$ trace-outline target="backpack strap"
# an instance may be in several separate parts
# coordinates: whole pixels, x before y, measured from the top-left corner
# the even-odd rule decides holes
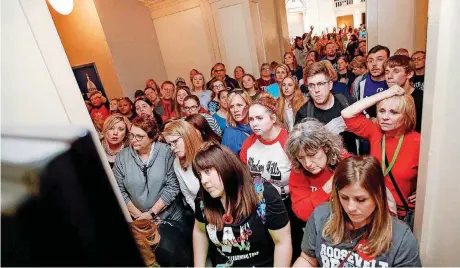
[[[310,101],[308,101],[307,104],[307,109],[306,118],[312,118],[314,115],[314,106],[312,102]]]
[[[350,106],[350,105],[346,97],[342,94],[339,93],[334,95],[337,99],[341,105],[343,107],[341,108],[345,108],[349,106]]]
[[[254,180],[254,185],[258,199],[259,200],[257,206],[257,214],[259,218],[265,226],[266,220],[266,205],[265,200],[263,195],[264,191],[264,179],[261,177],[255,177]]]

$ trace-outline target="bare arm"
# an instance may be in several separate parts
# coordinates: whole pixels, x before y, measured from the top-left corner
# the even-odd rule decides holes
[[[278,230],[268,230],[273,240],[275,245],[274,260],[274,267],[289,267],[291,264],[292,248],[291,237],[290,222],[286,226]]]
[[[358,101],[353,104],[342,110],[341,114],[343,118],[352,118],[356,116],[366,109],[374,105],[383,100],[391,97],[397,95],[402,95],[406,92],[400,86],[394,86],[389,89]]]
[[[156,215],[162,212],[166,207],[166,205],[162,199],[161,198],[157,200],[157,201],[154,205],[150,210],[150,212],[155,214]]]
[[[293,266],[294,267],[316,267],[318,266],[318,262],[316,259],[309,256],[303,252],[302,252],[300,256],[296,261]]]
[[[143,213],[131,202],[133,201],[129,201],[127,204],[127,207],[129,212],[132,217],[136,219],[137,218]]]
[[[207,236],[205,230],[205,224],[200,222],[196,220],[195,221],[193,232],[193,246],[194,262],[194,266],[197,267],[204,267],[206,263],[206,260],[208,249],[209,244]]]

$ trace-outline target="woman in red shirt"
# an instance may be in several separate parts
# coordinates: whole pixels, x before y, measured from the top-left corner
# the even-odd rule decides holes
[[[358,135],[369,140],[370,144],[370,154],[378,159],[381,164],[387,187],[392,193],[398,207],[398,216],[402,217],[406,215],[407,210],[404,205],[405,202],[412,211],[415,206],[415,194],[417,181],[420,139],[420,134],[414,131],[416,120],[416,114],[413,98],[400,87],[396,85],[387,90],[361,100],[342,110],[342,115],[349,130]],[[377,105],[377,123],[375,123],[365,117],[361,112],[374,105]],[[390,172],[398,186],[404,199],[399,198],[399,195],[390,177]]]
[[[290,133],[285,146],[293,167],[289,180],[289,185],[292,203],[292,209],[298,218],[306,222],[315,208],[325,202],[329,200],[332,187],[332,176],[335,168],[341,160],[351,156],[344,148],[341,137],[332,133],[321,123],[315,119],[311,118],[294,126],[293,130]]]

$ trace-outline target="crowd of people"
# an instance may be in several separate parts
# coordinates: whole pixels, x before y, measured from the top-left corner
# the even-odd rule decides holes
[[[224,63],[215,63],[207,83],[203,70],[191,69],[188,81],[183,78],[159,83],[152,79],[147,80],[145,89],[137,91],[132,101],[129,97],[107,101],[98,93],[91,95],[87,105],[126,205],[134,222],[150,221],[158,225],[160,241],[155,251],[155,261],[164,266],[204,266],[208,260],[215,266],[293,266],[358,267],[421,266],[417,242],[412,232],[418,169],[425,60],[425,52],[417,51],[410,56],[406,49],[399,49],[393,56],[387,47],[380,45],[367,49],[365,36],[360,29],[344,29],[320,36],[312,36],[312,31],[294,39],[293,50],[285,53],[281,63],[262,63],[258,80],[238,65],[230,77]],[[148,254],[145,262],[152,265],[152,254]]]

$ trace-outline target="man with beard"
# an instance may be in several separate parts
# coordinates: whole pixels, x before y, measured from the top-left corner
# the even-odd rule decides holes
[[[425,65],[425,55],[426,55],[424,51],[418,51],[414,53],[413,52],[412,59],[411,57],[414,66],[415,72],[415,74],[413,78],[413,86],[414,84],[415,89],[424,90],[424,85]]]
[[[352,133],[345,130],[345,125],[341,113],[342,110],[347,107],[355,101],[351,96],[338,93],[334,94],[331,91],[333,86],[333,82],[325,61],[320,61],[312,64],[304,73],[304,80],[310,95],[310,100],[301,107],[296,114],[295,119],[295,124],[299,123],[305,118],[315,118],[324,124],[332,133],[339,134],[343,137],[345,148],[350,152],[356,154],[357,151],[355,139],[358,137]]]
[[[354,86],[353,93],[353,97],[357,100],[370,96],[388,89],[387,84],[385,80],[385,76],[384,63],[389,58],[390,52],[388,48],[384,46],[378,45],[369,50],[367,58],[367,67],[369,72],[357,78]],[[363,112],[369,118],[376,118],[376,110],[374,105]]]
[[[335,71],[337,72],[337,48],[335,43],[331,41],[330,41],[326,44],[325,51],[326,55],[323,59],[323,60],[327,60],[331,62],[332,66],[333,66]]]

